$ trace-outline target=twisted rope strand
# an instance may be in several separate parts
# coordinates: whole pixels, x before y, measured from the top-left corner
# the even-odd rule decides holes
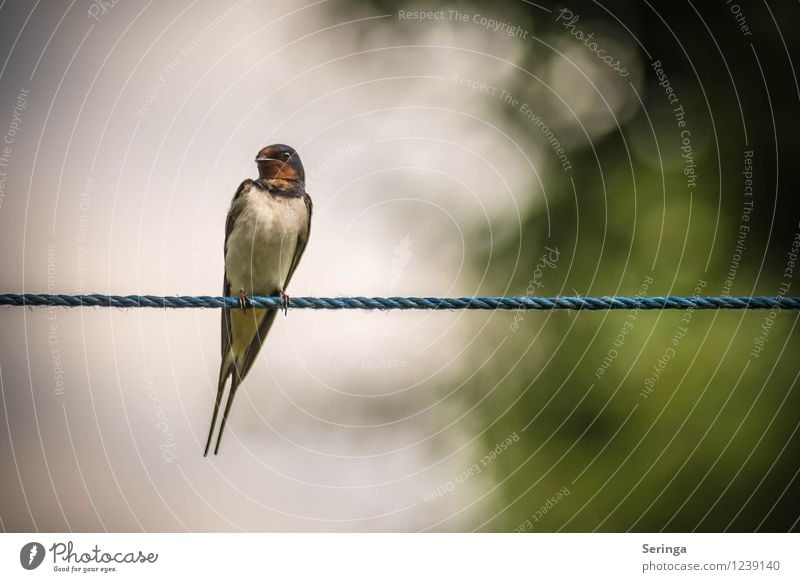
[[[679,309],[800,309],[800,297],[737,296],[643,297],[610,296],[606,297],[547,297],[514,296],[504,297],[291,297],[290,309],[436,310],[595,310],[640,309],[644,310]],[[51,294],[0,294],[0,306],[53,307],[186,308],[239,308],[239,297],[124,295],[89,294],[85,295]],[[250,301],[255,308],[282,308],[280,297],[262,296],[251,296]]]

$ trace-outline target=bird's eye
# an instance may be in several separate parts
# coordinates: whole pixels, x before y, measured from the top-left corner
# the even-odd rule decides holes
[[[286,159],[288,160],[290,158],[292,154],[289,152],[283,152],[282,156]]]

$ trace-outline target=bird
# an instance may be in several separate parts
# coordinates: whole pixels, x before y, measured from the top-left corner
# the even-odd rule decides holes
[[[286,290],[306,247],[309,237],[313,205],[311,198],[305,189],[305,172],[297,150],[284,144],[275,144],[260,149],[255,158],[259,176],[256,180],[245,179],[238,188],[232,200],[225,225],[223,296],[238,297],[239,307],[223,308],[221,326],[221,359],[217,392],[204,457],[208,455],[226,383],[230,380],[230,386],[213,454],[218,454],[221,440],[235,395],[257,356],[279,310],[252,307],[249,297],[254,295],[279,296],[285,314],[289,308],[289,299]]]

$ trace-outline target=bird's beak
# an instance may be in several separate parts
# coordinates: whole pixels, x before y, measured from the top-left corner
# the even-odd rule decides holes
[[[260,156],[255,159],[256,162],[276,161],[281,161],[281,160],[274,158],[266,157],[262,157]]]

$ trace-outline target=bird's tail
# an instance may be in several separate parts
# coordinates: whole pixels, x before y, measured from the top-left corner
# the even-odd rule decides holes
[[[232,356],[224,360],[220,368],[220,374],[218,382],[218,389],[207,441],[204,452],[204,457],[208,455],[210,445],[220,408],[221,401],[225,386],[229,376],[231,379],[231,384],[228,396],[224,410],[214,451],[215,456],[218,453],[222,437],[236,392],[243,378],[236,365],[235,358]]]

